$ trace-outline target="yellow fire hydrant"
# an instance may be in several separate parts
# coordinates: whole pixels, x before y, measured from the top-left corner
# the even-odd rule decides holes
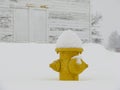
[[[77,59],[75,58],[71,58],[82,53],[83,49],[81,48],[56,48],[56,52],[60,54],[60,58],[52,63],[50,65],[51,68],[56,71],[59,72],[60,78],[58,79],[63,80],[79,80],[79,76],[78,75],[85,70],[88,66],[82,59],[81,61],[82,63],[81,64],[77,63]]]

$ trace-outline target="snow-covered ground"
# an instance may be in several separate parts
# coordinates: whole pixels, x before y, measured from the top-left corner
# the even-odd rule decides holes
[[[82,57],[84,60],[89,66],[80,76],[79,75],[80,79],[79,81],[58,81],[59,75],[56,71],[55,73],[50,67],[49,69],[49,64],[55,60],[56,59],[58,59],[58,56],[55,51],[55,44],[39,44],[31,43],[27,44],[19,43],[0,43],[0,90],[65,90],[63,89],[70,90],[120,90],[120,69],[119,71],[120,65],[120,53],[111,52],[106,50],[103,46],[96,44],[88,43],[90,44],[83,44],[82,47],[84,48],[84,52],[82,53]]]

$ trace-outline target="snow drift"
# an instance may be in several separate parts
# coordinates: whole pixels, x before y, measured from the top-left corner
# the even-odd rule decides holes
[[[1,83],[0,83],[3,87],[3,90],[17,90],[21,87],[21,90],[34,90],[32,89],[40,90],[38,89],[42,88],[45,90],[56,89],[60,90],[65,88],[68,89],[72,90],[79,89],[86,90],[90,89],[95,90],[117,90],[119,87],[119,83],[120,77],[119,79],[120,74],[119,67],[120,69],[119,63],[120,65],[120,53],[116,53],[108,51],[102,46],[101,45],[89,43],[90,44],[83,44],[82,46],[84,50],[82,54],[82,58],[89,66],[87,70],[80,75],[80,82],[59,82],[56,78],[58,77],[57,73],[53,73],[53,72],[49,67],[49,63],[53,61],[54,59],[58,58],[58,56],[55,51],[54,51],[56,47],[55,44],[39,44],[31,43],[27,44],[11,43],[0,43],[0,79]],[[69,86],[73,86],[72,88]]]

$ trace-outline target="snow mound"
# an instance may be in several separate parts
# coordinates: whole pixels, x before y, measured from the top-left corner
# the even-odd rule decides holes
[[[43,87],[43,90],[50,90],[55,89],[62,90],[65,88],[68,90],[76,90],[74,89],[81,90],[119,90],[120,74],[120,53],[111,52],[106,50],[103,45],[93,44],[94,43],[83,44],[82,46],[84,50],[82,54],[79,56],[82,56],[82,60],[83,60],[90,66],[79,76],[80,80],[81,81],[74,82],[76,81],[71,81],[67,83],[66,82],[66,81],[59,82],[57,78],[58,78],[58,73],[53,72],[48,66],[54,60],[55,60],[60,56],[57,54],[55,54],[54,47],[55,49],[55,44],[47,44],[29,43],[0,43],[0,90],[35,90],[39,90]],[[71,89],[70,85],[74,87]],[[79,57],[75,57],[73,58],[77,58]],[[63,86],[64,83],[64,88]]]
[[[64,31],[58,39],[56,45],[57,48],[80,48],[82,43],[79,37],[72,31],[68,30],[69,31]]]
[[[79,55],[72,57],[72,59],[76,59],[78,61],[75,63],[79,64],[82,64],[81,57],[82,56]]]
[[[99,44],[91,43],[86,43],[82,45],[82,46],[84,50],[84,52],[88,52],[87,51],[94,53],[95,54],[93,55],[98,54],[98,52],[101,54],[109,52],[110,51],[106,50],[104,46]]]

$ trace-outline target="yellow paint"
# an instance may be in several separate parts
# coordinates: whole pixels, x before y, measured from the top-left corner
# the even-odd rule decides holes
[[[51,68],[56,71],[59,72],[59,79],[62,80],[79,80],[79,76],[78,75],[84,71],[88,66],[83,60],[81,60],[82,62],[83,63],[79,64],[75,61],[77,61],[77,59],[72,59],[72,57],[78,55],[82,53],[83,49],[81,48],[56,48],[56,52],[60,54],[60,58],[52,63],[50,65]]]

